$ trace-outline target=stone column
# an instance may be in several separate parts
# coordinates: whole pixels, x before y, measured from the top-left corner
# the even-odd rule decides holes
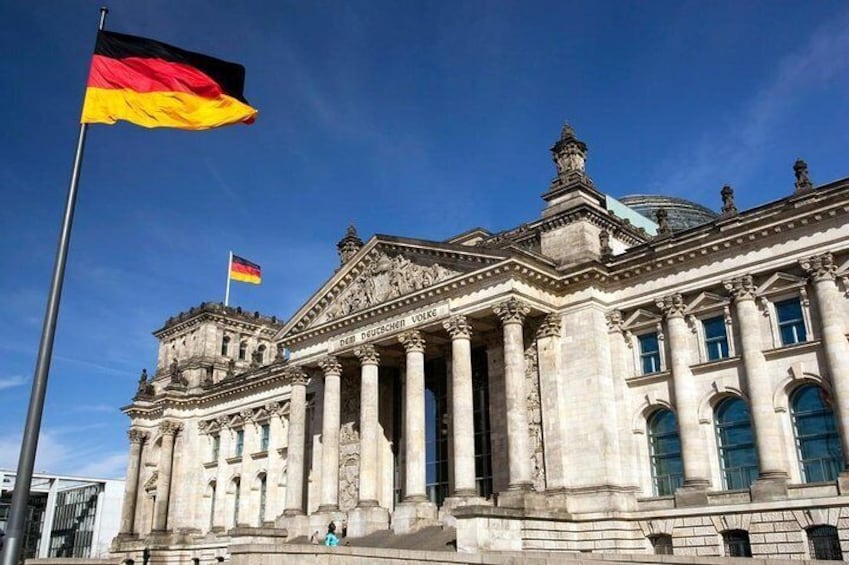
[[[389,514],[387,509],[379,506],[378,496],[379,428],[378,412],[379,406],[379,376],[378,372],[379,356],[373,345],[367,344],[354,349],[354,354],[359,358],[361,366],[360,427],[359,496],[357,507],[348,513],[348,535],[353,538],[367,535],[375,531],[389,529]]]
[[[681,505],[707,504],[706,490],[710,485],[709,463],[705,446],[700,435],[698,412],[699,397],[695,387],[694,377],[690,367],[692,363],[690,356],[690,332],[684,317],[686,306],[680,293],[659,299],[656,304],[663,314],[666,320],[675,408],[684,467],[684,488],[680,495],[676,492],[676,501]]]
[[[291,388],[288,437],[286,507],[283,514],[288,517],[304,515],[303,492],[304,478],[306,398],[306,386],[309,379],[301,367],[291,367],[286,372]]]
[[[323,422],[322,429],[322,464],[321,491],[319,512],[333,512],[338,510],[339,453],[340,413],[341,398],[340,393],[340,380],[342,368],[335,356],[328,356],[319,361],[319,365],[324,374]]]
[[[537,331],[538,364],[540,379],[540,397],[542,414],[543,434],[545,441],[545,457],[546,485],[549,492],[562,492],[567,483],[566,470],[568,463],[565,452],[568,435],[565,418],[561,416],[569,407],[569,397],[565,381],[562,377],[561,329],[562,323],[561,314],[548,314]]]
[[[424,354],[425,342],[420,332],[414,330],[403,334],[398,338],[406,350],[406,368],[404,426],[405,483],[403,502],[426,502],[425,417],[425,387]]]
[[[138,496],[138,484],[141,466],[141,457],[143,446],[147,438],[147,434],[136,429],[131,429],[128,433],[130,444],[130,453],[127,470],[127,475],[119,535],[132,535],[134,532],[135,524],[136,504]]]
[[[773,389],[766,361],[763,352],[760,323],[761,315],[755,302],[755,286],[749,274],[724,283],[725,288],[733,297],[736,317],[739,325],[742,349],[741,353],[746,376],[746,383],[759,461],[759,479],[751,486],[753,500],[765,500],[786,498],[787,494],[786,484],[788,476],[780,426],[773,407]]]
[[[841,295],[835,280],[837,267],[834,263],[832,253],[826,253],[800,261],[802,266],[806,271],[813,285],[821,326],[822,341],[833,394],[837,428],[840,432],[844,474],[849,471],[849,343],[846,338],[846,324],[842,305],[845,299]]]
[[[475,469],[474,423],[472,368],[470,343],[471,326],[465,316],[457,315],[442,324],[451,336],[451,364],[452,381],[451,385],[452,403],[453,454],[454,474],[454,497],[472,497],[477,496]]]
[[[152,531],[162,532],[167,530],[167,520],[171,485],[174,443],[176,435],[181,428],[179,422],[169,421],[163,421],[158,427],[162,438],[160,454],[160,461],[158,467],[158,472],[155,509]]]
[[[365,345],[358,348],[354,352],[361,362],[360,434],[359,494],[358,507],[378,507],[377,494],[378,436],[378,375],[379,355],[373,345]]]
[[[509,480],[508,491],[530,491],[532,487],[530,468],[529,429],[528,425],[523,332],[523,321],[531,309],[525,304],[513,297],[493,307],[493,311],[502,320],[503,330],[507,419]]]

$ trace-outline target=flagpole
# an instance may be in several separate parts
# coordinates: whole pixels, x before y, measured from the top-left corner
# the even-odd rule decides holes
[[[18,565],[22,550],[23,534],[38,442],[50,365],[69,245],[87,129],[87,124],[81,123],[79,133],[56,255],[34,375],[28,411],[16,475],[2,558],[2,565]],[[98,30],[104,29],[108,8],[101,7]]]
[[[227,282],[225,294],[225,298],[224,305],[229,306],[230,287],[231,279],[231,272],[232,268],[233,254],[232,250],[229,251],[229,256],[227,274]]]

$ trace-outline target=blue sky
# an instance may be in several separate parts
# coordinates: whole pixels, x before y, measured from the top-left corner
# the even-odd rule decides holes
[[[849,5],[842,1],[794,2],[462,2],[300,2],[164,1],[110,1],[109,29],[153,38],[244,64],[247,68],[246,97],[260,112],[256,124],[203,132],[144,129],[125,124],[90,128],[36,468],[63,473],[122,476],[125,462],[127,418],[118,411],[133,395],[139,370],[155,365],[156,343],[151,334],[168,317],[202,301],[223,300],[228,249],[263,265],[263,286],[233,285],[231,303],[286,318],[331,274],[337,263],[335,244],[353,220],[364,238],[376,232],[440,240],[477,225],[498,231],[538,217],[553,169],[548,150],[567,119],[590,147],[589,172],[600,189],[615,196],[651,192],[685,196],[716,209],[722,184],[735,186],[738,207],[748,208],[791,193],[795,158],[806,158],[815,184],[849,176]],[[15,468],[100,2],[55,0],[46,3],[6,2],[0,6],[0,55],[2,59],[0,188],[0,467]]]

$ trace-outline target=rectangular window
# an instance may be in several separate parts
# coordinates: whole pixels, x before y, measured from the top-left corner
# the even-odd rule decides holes
[[[220,435],[212,435],[212,461],[217,461],[219,457],[220,447]]]
[[[661,371],[659,345],[657,333],[651,333],[642,335],[638,337],[640,349],[640,358],[642,370],[642,374],[649,374]]]
[[[238,457],[242,456],[244,447],[244,430],[237,430],[236,433],[235,452],[235,456]]]
[[[703,325],[705,336],[705,346],[708,360],[716,360],[729,357],[729,352],[725,320],[723,316],[707,319],[703,321]]]
[[[782,345],[790,345],[807,341],[806,333],[801,304],[798,298],[777,302],[775,304],[777,316],[779,332],[781,336]]]
[[[270,424],[263,424],[261,427],[261,438],[260,451],[267,451],[269,447],[270,431]]]

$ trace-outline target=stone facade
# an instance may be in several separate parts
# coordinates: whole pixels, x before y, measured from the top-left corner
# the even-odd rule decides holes
[[[587,147],[567,125],[551,151],[558,174],[542,197],[546,204],[540,218],[496,235],[479,228],[442,242],[375,236],[363,243],[352,226],[337,246],[341,265],[287,322],[208,303],[170,320],[156,334],[161,343],[156,373],[140,379],[138,393],[130,406],[131,444],[124,517],[114,551],[127,556],[144,546],[155,546],[166,561],[184,563],[203,554],[225,557],[240,543],[267,543],[320,533],[334,520],[353,538],[388,529],[401,534],[437,525],[456,527],[458,551],[557,551],[638,553],[807,559],[849,551],[849,457],[849,224],[849,178],[815,188],[799,161],[786,198],[748,211],[737,211],[729,186],[722,189],[723,213],[701,225],[675,231],[660,224],[654,236],[613,212],[586,172]]]

